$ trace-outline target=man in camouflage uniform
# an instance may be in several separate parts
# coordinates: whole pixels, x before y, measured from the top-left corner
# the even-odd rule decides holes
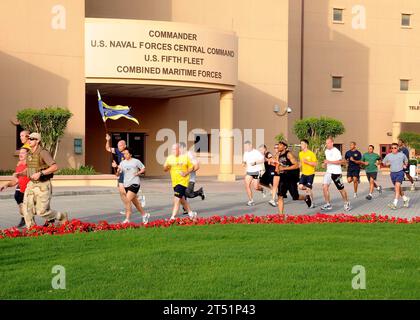
[[[40,146],[41,136],[39,133],[31,133],[29,137],[30,151],[27,157],[27,175],[31,181],[29,182],[25,191],[23,205],[23,212],[26,224],[28,229],[35,224],[34,215],[40,216],[46,219],[46,225],[52,224],[56,220],[63,224],[68,219],[67,214],[55,211],[50,209],[50,203],[52,192],[52,187],[50,179],[52,178],[54,172],[58,170],[57,165],[49,152],[44,149]]]

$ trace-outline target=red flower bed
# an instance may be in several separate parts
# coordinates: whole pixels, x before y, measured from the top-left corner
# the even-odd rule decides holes
[[[79,220],[71,220],[60,226],[50,226],[46,227],[40,226],[34,226],[28,230],[26,229],[21,230],[14,227],[0,231],[0,238],[33,237],[44,235],[62,234],[116,230],[143,228],[148,228],[180,226],[208,225],[219,224],[280,224],[341,223],[363,223],[367,224],[378,223],[405,224],[411,224],[420,223],[420,217],[414,217],[411,219],[402,218],[377,215],[373,213],[368,215],[356,216],[341,214],[329,215],[320,213],[313,215],[276,215],[256,216],[252,215],[236,216],[214,216],[196,219],[194,221],[189,218],[178,218],[172,221],[162,219],[149,222],[147,225],[140,223],[132,223],[124,224],[120,223],[114,224],[110,224],[104,220],[97,223],[83,222]]]

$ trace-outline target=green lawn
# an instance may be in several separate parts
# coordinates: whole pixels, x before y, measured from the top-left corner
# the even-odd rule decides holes
[[[0,299],[390,299],[420,299],[420,225],[362,224],[310,224],[306,225],[221,225],[143,229],[29,238],[5,239],[0,240]],[[52,290],[51,283],[53,276],[51,270],[54,265],[63,265],[66,269],[66,290]],[[363,265],[366,269],[366,290],[353,290],[351,284],[353,276],[351,272],[354,265]]]

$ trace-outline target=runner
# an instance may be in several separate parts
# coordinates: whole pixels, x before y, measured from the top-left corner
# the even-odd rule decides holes
[[[186,154],[193,165],[194,167],[193,171],[190,174],[190,176],[187,190],[186,191],[186,197],[189,198],[194,198],[198,196],[200,196],[204,201],[205,197],[204,191],[202,187],[196,191],[194,191],[194,187],[196,182],[196,172],[199,170],[200,166],[199,161],[196,156],[194,152],[187,150],[187,145],[183,142],[179,142],[180,150],[181,155],[182,155]]]
[[[375,187],[381,195],[382,191],[382,187],[376,183],[378,170],[378,166],[380,165],[381,160],[380,156],[376,153],[374,153],[374,147],[373,145],[369,145],[368,150],[368,152],[363,155],[361,160],[363,165],[365,165],[366,176],[370,185],[369,189],[369,193],[366,197],[367,200],[371,200],[373,195],[373,191]]]
[[[288,150],[288,146],[286,142],[279,142],[279,152],[278,156],[276,160],[278,164],[276,170],[280,176],[280,180],[277,193],[278,195],[278,211],[281,216],[284,212],[284,198],[287,194],[288,190],[293,200],[304,200],[310,208],[311,202],[310,198],[303,195],[299,195],[298,189],[299,175],[299,166],[298,162],[292,153]]]
[[[309,143],[307,139],[302,139],[300,145],[301,143],[301,150],[299,154],[300,165],[302,173],[299,183],[299,190],[305,190],[306,194],[306,197],[309,197],[311,203],[310,208],[315,208],[313,193],[312,188],[313,190],[313,184],[315,176],[315,170],[317,163],[317,159],[315,153],[308,149]]]
[[[254,185],[254,189],[262,192],[264,198],[265,197],[265,193],[263,188],[259,184],[259,179],[262,175],[264,160],[264,156],[257,149],[253,149],[252,145],[250,141],[245,141],[244,144],[243,166],[246,167],[246,173],[244,178],[245,186],[248,198],[247,206],[254,206],[255,204],[252,192],[251,185]]]
[[[25,220],[26,226],[28,229],[35,225],[34,215],[38,215],[46,219],[44,226],[52,225],[57,219],[61,224],[68,220],[68,214],[51,210],[50,205],[52,190],[51,179],[53,175],[58,169],[57,165],[49,152],[44,149],[40,146],[41,135],[34,132],[30,134],[29,141],[31,149],[27,157],[27,166],[26,175],[30,180],[25,191],[23,203],[23,213]]]
[[[273,179],[273,183],[272,190],[274,191],[275,195],[275,197],[277,197],[277,192],[280,181],[280,176],[279,172],[276,171],[277,165],[278,167],[278,161],[275,159],[278,159],[279,155],[279,145],[277,142],[274,146],[274,154],[271,163],[275,167]],[[276,207],[277,206],[277,202],[275,198],[275,202],[273,204],[271,201],[269,202],[272,206]],[[287,198],[287,196],[282,197],[285,198]]]
[[[347,175],[347,179],[348,183],[354,182],[353,183],[354,191],[354,198],[357,198],[358,185],[360,182],[360,167],[362,156],[362,155],[356,148],[356,142],[351,142],[350,145],[350,150],[346,152],[345,157],[345,161],[346,159],[348,164]]]
[[[133,204],[142,215],[142,223],[147,224],[151,214],[145,212],[137,197],[137,194],[140,188],[140,178],[139,176],[145,172],[145,167],[143,163],[139,160],[132,157],[133,153],[131,149],[127,147],[123,152],[124,160],[120,162],[117,172],[119,174],[123,174],[124,178],[123,184],[126,192],[124,199],[126,218],[122,223],[129,223],[131,216],[132,212],[132,208],[131,204]]]
[[[15,172],[13,175],[13,180],[10,181],[5,185],[0,188],[0,191],[4,191],[8,187],[12,187],[17,186],[15,192],[14,197],[17,204],[19,208],[19,212],[21,216],[21,220],[17,226],[19,228],[25,227],[25,220],[23,214],[23,207],[24,193],[26,189],[27,185],[30,180],[26,175],[26,171],[27,167],[26,163],[27,155],[29,150],[22,147],[19,152],[19,160],[16,167]]]
[[[341,153],[338,149],[334,147],[334,140],[331,138],[327,138],[326,141],[325,159],[322,166],[328,168],[324,176],[323,186],[323,190],[324,198],[326,203],[320,209],[328,211],[333,209],[330,202],[330,198],[329,185],[333,182],[340,193],[342,197],[344,204],[344,211],[350,211],[351,209],[350,203],[348,200],[348,196],[342,181],[342,170],[341,165],[347,161],[343,161]]]
[[[106,141],[105,150],[111,153],[116,156],[116,162],[113,158],[112,165],[113,168],[117,168],[120,163],[120,162],[124,160],[123,149],[124,151],[127,146],[125,140],[120,140],[117,145],[117,148],[115,148],[111,147],[110,143],[111,137],[109,134],[106,134]],[[125,174],[121,173],[118,178],[117,186],[118,186],[120,197],[123,203],[125,203],[126,196],[126,192],[124,186],[124,175]],[[126,213],[125,208],[124,210],[120,210],[120,214],[125,215],[126,215]]]
[[[28,130],[24,130],[20,132],[20,138],[22,145],[21,149],[22,148],[25,148],[29,150],[30,149],[29,140],[30,131]]]
[[[195,219],[197,216],[197,212],[192,211],[189,204],[186,200],[186,191],[188,186],[190,173],[195,169],[193,165],[186,154],[182,155],[180,153],[180,148],[179,144],[174,144],[172,147],[172,154],[168,156],[164,164],[164,172],[170,171],[170,174],[172,182],[172,186],[174,190],[173,207],[172,214],[170,220],[174,220],[179,210],[180,204],[187,210],[188,214],[191,219]]]
[[[392,152],[386,155],[382,162],[386,166],[390,166],[390,170],[391,172],[390,177],[395,189],[395,197],[393,203],[388,204],[388,207],[394,210],[397,209],[398,201],[401,196],[403,199],[403,206],[407,208],[409,207],[409,198],[405,196],[402,190],[401,186],[404,179],[404,171],[408,164],[408,159],[405,154],[399,151],[399,147],[397,143],[393,143],[391,148]]]
[[[264,160],[264,166],[265,170],[259,181],[260,185],[267,188],[271,190],[272,198],[269,202],[269,204],[276,208],[276,202],[275,200],[277,191],[278,183],[278,181],[275,189],[273,186],[274,184],[274,178],[276,174],[275,170],[276,166],[274,163],[274,159],[272,153],[267,150],[267,146],[263,144],[259,147],[259,151],[264,155],[265,162]]]
[[[405,144],[405,143],[406,142],[401,139],[399,139],[398,142],[399,151],[403,153],[404,153],[408,160],[408,161],[410,160],[410,156],[409,151]],[[404,171],[404,172],[407,178],[411,183],[411,186],[410,191],[415,191],[415,186],[414,179],[411,177],[410,172],[410,167],[408,163],[406,170],[405,168]]]

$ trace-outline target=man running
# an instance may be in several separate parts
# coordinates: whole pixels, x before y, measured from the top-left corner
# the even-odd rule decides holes
[[[5,185],[0,188],[0,191],[4,191],[8,187],[12,187],[16,186],[14,197],[17,204],[19,208],[19,212],[21,216],[21,220],[17,226],[19,228],[25,227],[25,221],[23,213],[23,205],[24,195],[27,185],[30,180],[26,175],[27,164],[26,163],[27,156],[29,149],[22,147],[19,152],[19,160],[16,167],[15,172],[13,175],[13,180],[10,181]]]
[[[267,150],[267,146],[263,144],[259,147],[259,151],[264,155],[265,162],[264,160],[264,166],[265,170],[263,175],[261,177],[259,182],[262,187],[265,187],[271,190],[272,198],[268,203],[274,207],[276,206],[276,204],[275,199],[277,191],[278,183],[274,189],[274,178],[276,173],[275,170],[276,166],[273,162],[274,159],[272,153]]]
[[[280,180],[277,193],[278,195],[278,211],[281,216],[284,212],[284,198],[287,194],[288,191],[294,200],[305,200],[309,208],[311,206],[311,202],[310,198],[299,194],[298,190],[299,174],[299,166],[298,162],[295,157],[288,149],[288,144],[283,141],[279,143],[279,152],[276,161],[277,165],[276,170],[280,176]]]
[[[354,198],[357,198],[358,185],[360,182],[360,167],[362,156],[361,152],[356,149],[356,142],[351,142],[350,145],[350,150],[345,153],[345,160],[346,160],[348,164],[347,175],[347,179],[348,183],[349,183],[353,182],[354,192]]]
[[[120,163],[120,162],[124,160],[124,154],[122,153],[126,148],[127,146],[125,140],[120,140],[117,145],[117,148],[113,148],[110,143],[111,137],[109,134],[106,134],[106,142],[105,149],[106,151],[111,153],[116,156],[116,160],[112,160],[112,167],[116,168]],[[117,184],[119,191],[120,197],[123,203],[125,203],[124,202],[126,198],[126,192],[124,186],[124,175],[125,174],[121,173],[118,178],[118,182]],[[120,214],[124,215],[126,214],[125,209],[120,211]]]
[[[342,170],[341,166],[345,161],[343,161],[341,153],[338,149],[334,147],[334,141],[331,137],[326,139],[325,159],[322,166],[328,168],[324,176],[323,185],[323,190],[324,198],[326,203],[321,207],[321,210],[328,211],[332,210],[330,198],[329,186],[333,182],[340,193],[342,197],[344,204],[344,211],[350,211],[351,209],[350,203],[348,200],[348,196],[342,181]]]
[[[189,204],[186,200],[186,191],[188,186],[190,173],[195,169],[193,165],[186,154],[182,155],[180,152],[180,148],[179,144],[174,144],[172,147],[172,154],[168,156],[165,162],[163,167],[165,172],[170,171],[170,174],[172,182],[172,186],[174,190],[173,207],[172,214],[170,220],[175,220],[175,218],[178,213],[180,205],[181,205],[187,210],[188,214],[191,219],[195,219],[197,216],[197,212],[192,211]]]
[[[253,197],[251,186],[252,184],[254,187],[254,189],[262,192],[263,196],[265,196],[264,190],[259,184],[259,179],[262,175],[261,172],[263,171],[264,157],[257,149],[253,149],[252,145],[250,141],[245,141],[244,144],[243,166],[246,167],[246,174],[244,179],[248,200],[247,206],[254,206],[255,204]]]
[[[300,143],[301,147],[301,151],[299,153],[299,158],[301,169],[302,174],[299,183],[299,189],[304,190],[309,198],[311,203],[310,208],[315,208],[314,202],[313,191],[312,192],[315,175],[315,170],[317,163],[317,158],[314,152],[308,149],[309,143],[307,139],[302,139]]]
[[[49,225],[54,223],[57,219],[61,224],[68,220],[67,214],[51,210],[50,205],[52,190],[51,179],[54,173],[58,170],[58,166],[48,151],[47,151],[40,146],[41,136],[39,133],[31,133],[29,137],[29,142],[31,149],[27,157],[27,166],[26,175],[31,181],[29,182],[25,191],[23,205],[23,210],[26,226],[28,229],[35,224],[34,215],[38,215],[46,219],[45,225]]]
[[[190,176],[187,190],[186,191],[186,197],[189,198],[194,198],[198,196],[200,196],[203,201],[205,197],[204,191],[202,187],[196,191],[194,191],[194,189],[196,181],[196,172],[199,170],[200,166],[199,161],[193,151],[187,150],[187,146],[184,142],[180,142],[179,144],[180,148],[180,152],[183,156],[185,153],[193,165],[193,170],[190,174]]]
[[[388,204],[388,207],[396,211],[397,207],[399,198],[402,197],[403,199],[403,206],[407,208],[409,207],[409,201],[410,199],[406,196],[404,194],[401,186],[404,179],[404,171],[408,164],[408,159],[405,154],[399,151],[399,147],[397,143],[393,143],[391,149],[391,153],[387,154],[382,162],[384,166],[390,166],[390,177],[395,189],[395,197],[393,203]]]
[[[407,158],[409,162],[410,157],[409,150],[406,146],[405,143],[405,141],[401,139],[398,139],[398,143],[399,151],[403,153]],[[410,172],[410,167],[408,163],[407,168],[404,169],[404,172],[407,178],[411,183],[411,186],[410,191],[415,191],[415,186],[414,179],[411,177]]]
[[[366,197],[367,200],[371,200],[373,195],[373,191],[375,187],[379,193],[382,193],[382,187],[376,183],[378,170],[378,165],[379,167],[381,159],[380,156],[376,153],[374,153],[374,147],[373,145],[369,145],[368,150],[368,152],[363,155],[361,161],[364,166],[365,166],[366,176],[368,181],[370,185],[369,189],[369,193]]]

